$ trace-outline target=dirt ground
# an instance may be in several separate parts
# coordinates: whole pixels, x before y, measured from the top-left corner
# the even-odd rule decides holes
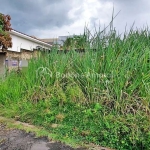
[[[103,147],[92,148],[94,147],[92,147],[87,149],[83,148],[79,148],[75,149],[71,147],[59,142],[49,141],[47,137],[37,138],[34,133],[31,132],[27,133],[26,131],[17,129],[10,129],[6,127],[6,125],[0,122],[0,150],[111,150]]]

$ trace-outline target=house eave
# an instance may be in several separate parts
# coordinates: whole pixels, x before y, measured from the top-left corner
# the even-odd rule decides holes
[[[18,36],[31,41],[41,44],[44,46],[48,47],[52,47],[52,45],[46,43],[37,39],[31,37],[27,35],[14,30],[12,30],[11,29],[10,34]]]

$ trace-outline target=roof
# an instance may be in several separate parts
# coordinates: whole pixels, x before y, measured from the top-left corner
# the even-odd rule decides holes
[[[24,33],[18,31],[14,29],[13,28],[10,32],[11,34],[16,35],[17,35],[26,39],[36,42],[40,44],[42,44],[49,47],[50,46],[51,48],[52,45],[45,42],[32,36],[30,36]]]
[[[58,38],[49,38],[45,39],[39,39],[45,42],[53,42],[58,40]]]
[[[49,43],[47,44],[52,44],[52,45],[57,43],[58,39],[59,38],[48,38],[46,39],[39,39],[42,40],[44,42]]]

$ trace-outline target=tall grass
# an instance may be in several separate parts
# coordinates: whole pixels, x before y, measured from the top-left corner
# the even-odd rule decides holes
[[[105,146],[109,146],[118,149],[149,149],[150,141],[150,132],[149,128],[150,122],[150,47],[150,32],[148,28],[143,29],[131,30],[123,35],[118,35],[115,29],[114,29],[109,32],[97,30],[93,35],[86,27],[85,29],[84,36],[86,36],[85,53],[77,53],[73,50],[71,50],[66,54],[57,54],[57,49],[53,49],[51,53],[40,54],[40,56],[36,59],[32,59],[29,63],[28,69],[26,71],[19,74],[13,72],[6,77],[5,81],[1,81],[0,90],[0,114],[5,116],[18,118],[17,119],[39,125],[51,130],[51,132],[58,133],[60,138],[65,138],[69,137],[88,142],[93,142]],[[53,122],[62,125],[54,129],[50,127]]]

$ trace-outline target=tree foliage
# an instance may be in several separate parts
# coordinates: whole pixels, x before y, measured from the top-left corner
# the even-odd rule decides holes
[[[85,49],[85,48],[87,44],[87,36],[85,35],[74,35],[73,37],[69,37],[65,40],[67,41],[64,41],[64,45],[63,45],[65,49],[69,50],[72,49],[79,49],[77,50]]]
[[[11,31],[11,26],[10,22],[11,18],[9,15],[6,15],[0,14],[0,47],[2,47],[2,50],[6,49],[10,47],[12,47],[12,42],[11,39],[12,41],[9,31]]]

